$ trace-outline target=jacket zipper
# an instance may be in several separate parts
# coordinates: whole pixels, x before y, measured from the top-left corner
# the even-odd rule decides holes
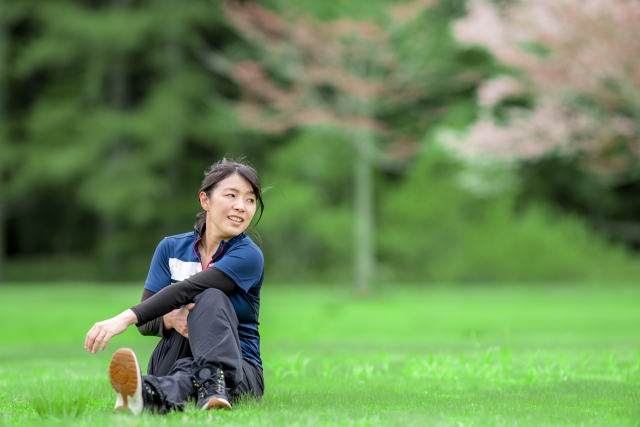
[[[224,251],[224,240],[223,242],[222,240],[220,249],[215,253],[209,261],[205,269],[209,267],[212,262],[218,258],[220,254]]]
[[[209,268],[210,264],[216,259],[218,258],[220,254],[224,251],[225,246],[224,245],[224,241],[222,241],[220,247],[220,248],[212,257],[209,261],[205,268],[205,269]],[[202,260],[196,249],[198,245],[198,244],[202,239],[201,237],[194,243],[193,248],[194,254],[195,254],[200,263],[201,266],[202,264]]]

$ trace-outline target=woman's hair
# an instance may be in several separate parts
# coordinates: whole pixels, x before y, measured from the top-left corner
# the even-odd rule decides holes
[[[260,212],[258,219],[254,226],[260,221],[264,208],[261,186],[257,173],[252,167],[242,163],[243,158],[238,159],[238,161],[233,161],[223,158],[222,160],[214,164],[207,170],[198,194],[203,191],[209,198],[219,182],[236,173],[246,180],[250,185],[256,196],[257,206]],[[206,221],[206,212],[202,210],[197,216],[195,227],[201,234]],[[255,232],[251,233],[260,239]],[[253,227],[246,232],[252,232]]]

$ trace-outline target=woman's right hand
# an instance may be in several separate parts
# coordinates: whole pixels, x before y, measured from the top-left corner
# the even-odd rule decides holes
[[[104,350],[111,338],[116,335],[120,334],[126,330],[129,325],[137,323],[138,321],[136,314],[130,309],[129,309],[110,319],[95,323],[86,335],[84,348],[87,350],[95,354],[98,349]]]
[[[179,309],[174,310],[171,312],[163,316],[164,328],[168,330],[170,329],[174,329],[183,336],[188,339],[188,327],[187,318],[190,311],[195,305],[195,303],[190,303]]]

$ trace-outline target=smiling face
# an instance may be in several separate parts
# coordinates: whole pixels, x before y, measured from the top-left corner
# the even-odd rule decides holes
[[[235,172],[217,184],[208,198],[203,191],[199,196],[201,205],[207,213],[206,221],[207,229],[207,234],[212,233],[216,238],[227,241],[245,231],[249,225],[256,211],[256,195],[248,181]]]

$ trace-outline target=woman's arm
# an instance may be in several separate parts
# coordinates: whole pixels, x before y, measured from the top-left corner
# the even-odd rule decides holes
[[[129,309],[110,319],[96,323],[94,325],[87,334],[85,340],[85,349],[93,353],[95,353],[100,345],[100,350],[104,350],[108,343],[110,338],[125,331],[129,325],[139,322],[135,314],[132,310]]]
[[[161,338],[165,336],[165,332],[174,329],[183,336],[188,339],[188,325],[187,320],[189,312],[194,306],[194,304],[188,304],[143,324],[138,324],[137,327],[140,333],[144,336],[156,336]],[[141,300],[141,302],[146,300],[157,293],[144,288]]]
[[[173,246],[170,238],[164,238],[158,245],[153,255],[146,280],[142,291],[141,302],[147,299],[163,288],[171,284],[172,273],[168,262],[174,253]],[[162,337],[165,329],[171,329],[164,326],[164,319],[154,319],[149,322],[138,325],[138,329],[141,334],[145,336],[155,336]]]
[[[165,328],[164,316],[153,319],[154,320],[138,325],[137,328],[141,335],[146,336],[152,336],[163,337],[163,332]],[[143,292],[141,298],[141,302],[144,301],[154,295],[156,293],[147,289],[143,289]]]
[[[145,323],[155,318],[163,315],[181,306],[191,302],[197,295],[206,289],[211,288],[219,289],[228,295],[236,291],[237,286],[231,278],[221,271],[214,267],[204,270],[180,282],[168,286],[150,298],[131,308],[131,310],[135,313],[139,323]]]
[[[115,317],[95,324],[86,335],[85,342],[85,348],[94,354],[99,347],[104,350],[110,338],[123,332],[132,324],[142,324],[168,313],[172,310],[188,303],[203,290],[210,288],[216,288],[228,295],[234,292],[237,287],[234,281],[225,274],[213,267],[202,271],[182,281],[169,286],[132,308],[127,310]]]

